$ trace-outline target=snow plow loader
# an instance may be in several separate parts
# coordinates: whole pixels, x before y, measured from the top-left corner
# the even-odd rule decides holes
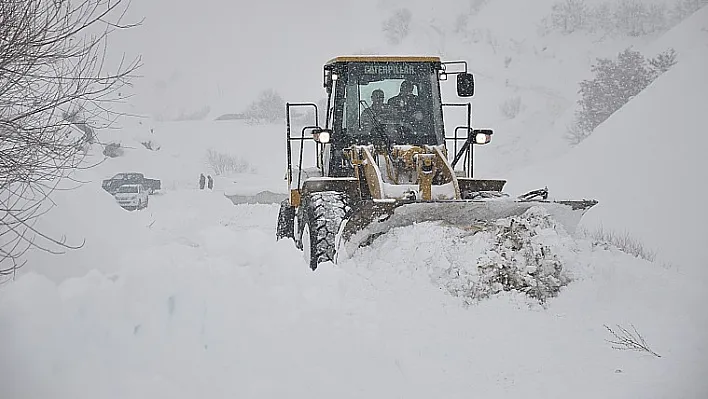
[[[490,143],[493,130],[472,128],[470,103],[442,103],[440,84],[454,76],[458,98],[473,97],[474,79],[465,61],[443,62],[437,57],[358,56],[333,58],[324,65],[323,84],[327,94],[326,108],[321,116],[316,103],[286,103],[287,130],[286,138],[288,198],[281,202],[275,239],[290,238],[302,252],[312,271],[321,263],[350,257],[359,247],[368,245],[378,236],[394,228],[429,221],[436,221],[468,229],[480,228],[485,222],[522,214],[531,207],[541,206],[568,231],[573,231],[586,211],[598,202],[593,200],[550,201],[546,187],[518,197],[511,197],[502,191],[507,181],[473,178],[473,146]],[[451,129],[444,127],[444,110],[451,107],[466,110],[466,122]],[[306,109],[309,113],[296,113],[297,109]],[[308,124],[307,117],[315,120]]]

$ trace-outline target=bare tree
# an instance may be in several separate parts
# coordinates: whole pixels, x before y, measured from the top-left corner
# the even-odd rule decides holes
[[[127,85],[140,63],[139,57],[127,63],[125,57],[112,68],[107,65],[107,38],[113,32],[138,25],[123,23],[130,0],[0,0],[0,277],[14,276],[17,269],[23,265],[22,256],[31,248],[57,253],[67,248],[78,248],[61,239],[52,238],[35,228],[35,223],[52,205],[49,195],[58,188],[59,182],[70,177],[72,171],[83,166],[86,145],[94,140],[94,130],[111,126],[121,114],[114,106],[126,98],[119,89]]]

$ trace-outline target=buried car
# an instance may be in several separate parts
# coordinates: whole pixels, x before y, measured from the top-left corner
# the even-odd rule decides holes
[[[125,209],[140,209],[148,207],[148,191],[140,184],[126,184],[126,185],[119,186],[114,194],[114,197],[119,205]]]

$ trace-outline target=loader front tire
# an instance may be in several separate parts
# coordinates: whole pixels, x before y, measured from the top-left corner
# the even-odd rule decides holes
[[[314,192],[307,197],[303,205],[301,242],[305,259],[314,272],[320,264],[328,261],[335,262],[335,238],[343,221],[350,209],[344,194],[337,192]]]

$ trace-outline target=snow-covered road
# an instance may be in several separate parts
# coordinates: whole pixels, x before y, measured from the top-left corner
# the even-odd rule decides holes
[[[127,214],[150,245],[124,251],[119,271],[96,272],[56,284],[39,275],[28,274],[0,293],[0,336],[6,344],[2,346],[0,376],[4,398],[105,398],[362,397],[529,397],[626,398],[699,397],[707,392],[700,373],[706,366],[706,347],[700,338],[708,325],[708,318],[697,316],[704,304],[690,294],[692,281],[684,281],[675,272],[587,242],[548,236],[547,243],[564,259],[574,280],[545,310],[520,294],[503,294],[466,308],[444,288],[452,281],[441,277],[440,270],[473,264],[484,241],[466,241],[465,232],[430,224],[395,230],[338,267],[326,265],[311,273],[290,240],[274,241],[277,205],[233,205],[218,193],[184,190],[153,197],[149,210]],[[612,349],[605,339],[612,339],[602,324],[634,324],[661,357]]]

